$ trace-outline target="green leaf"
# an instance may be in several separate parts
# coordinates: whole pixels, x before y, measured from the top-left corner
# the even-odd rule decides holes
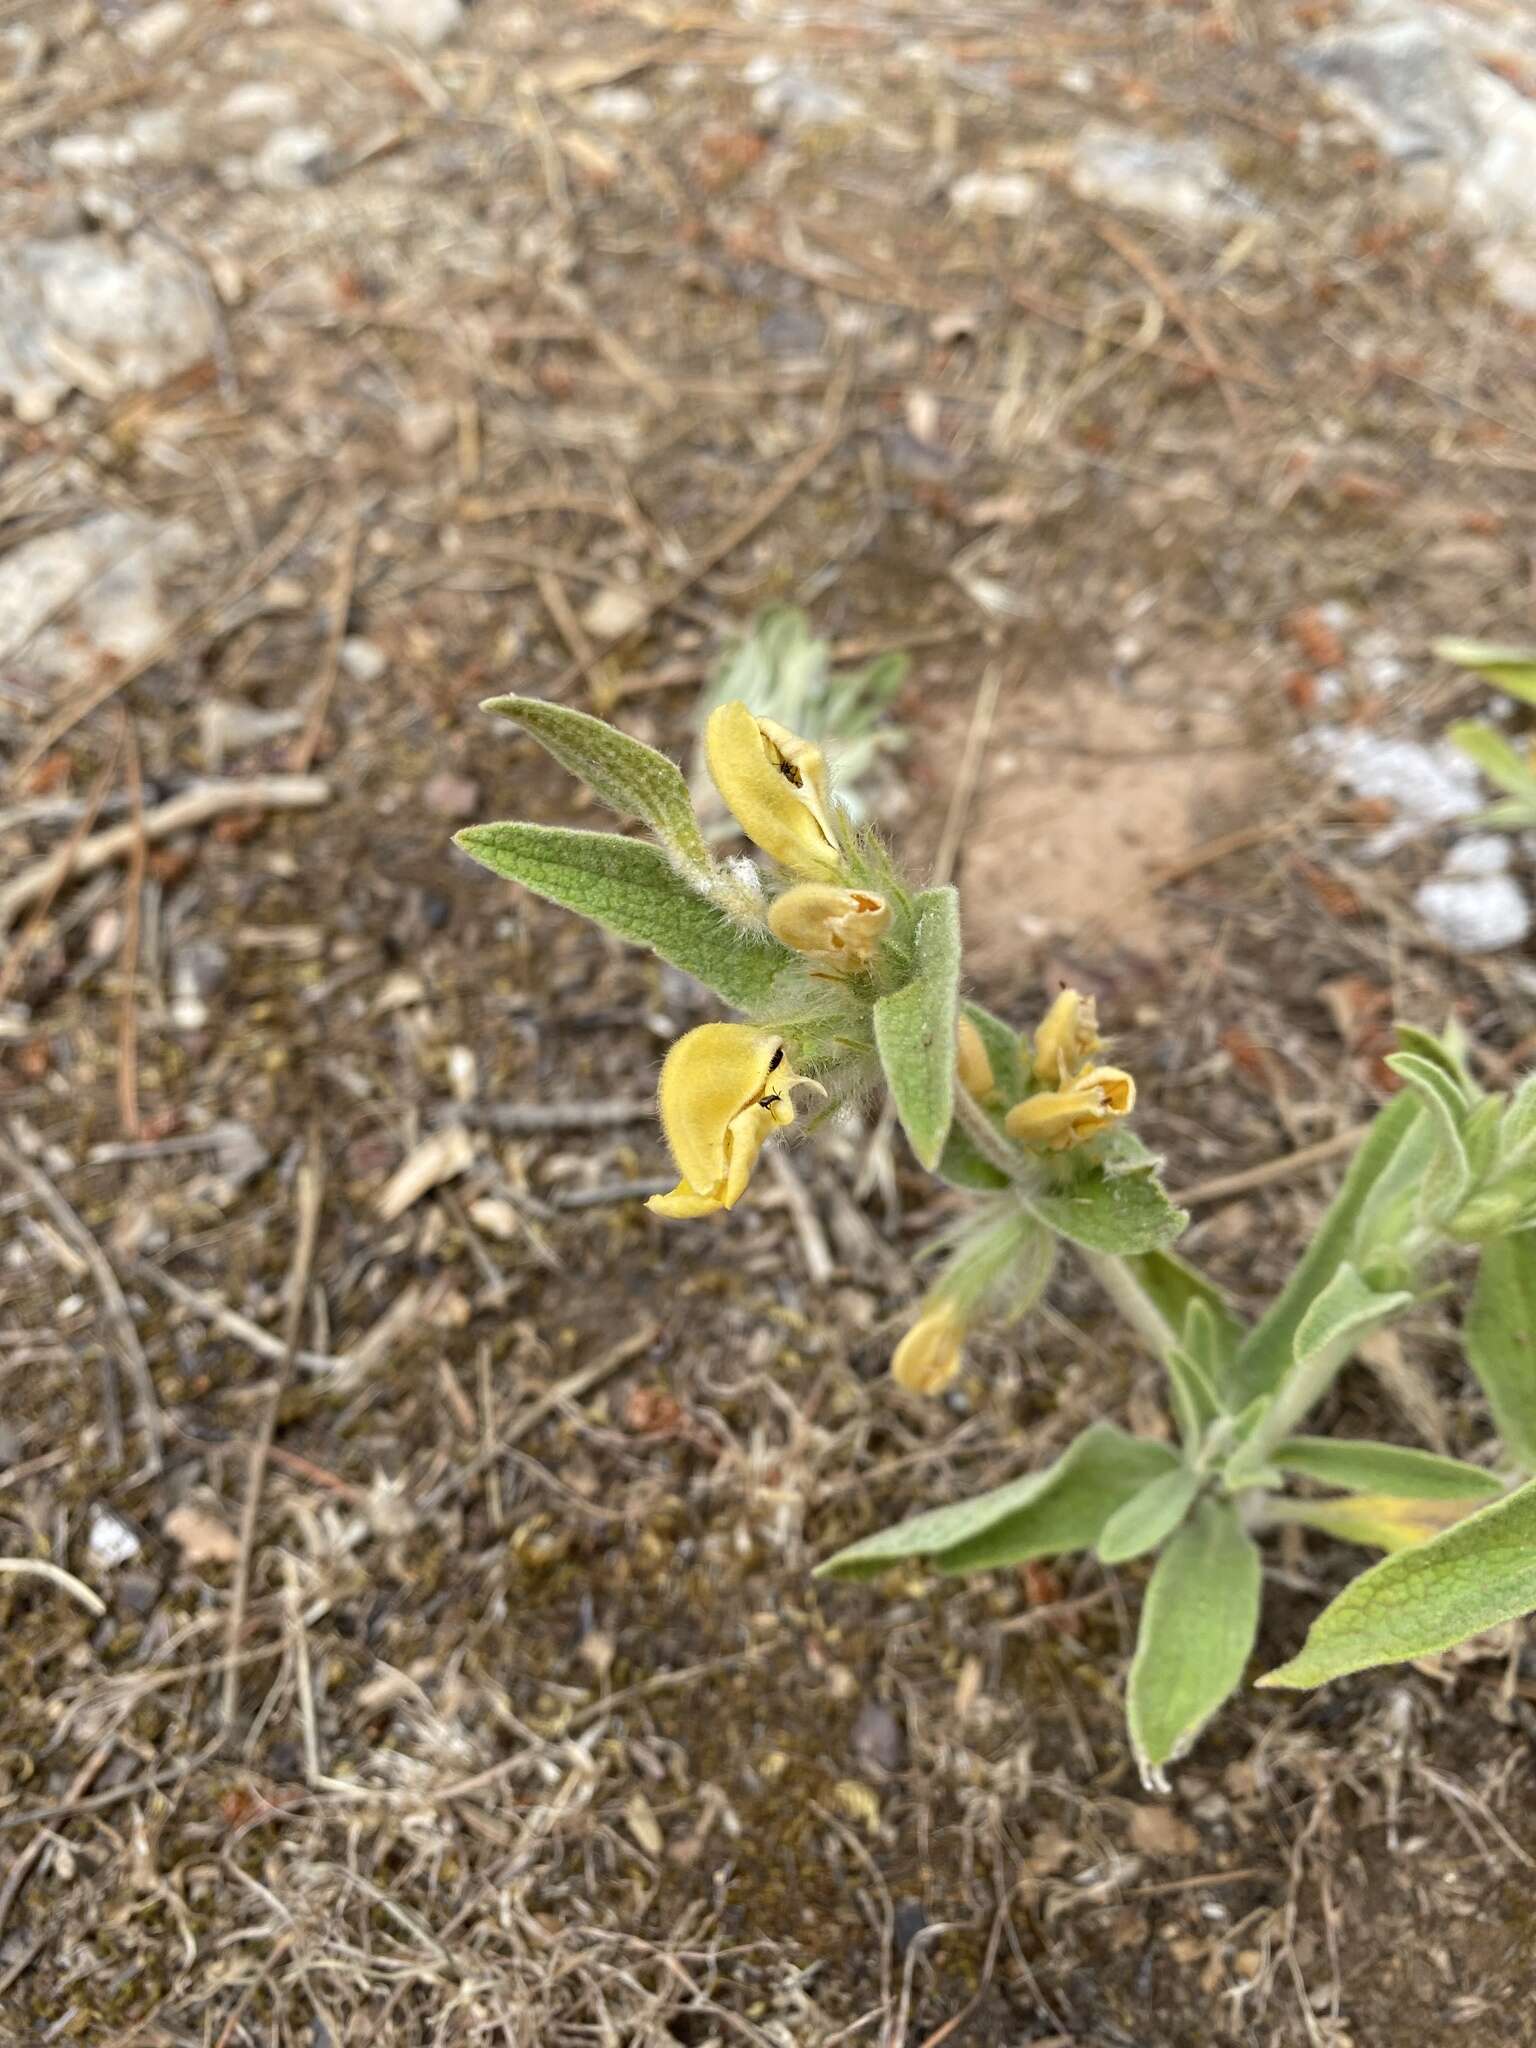
[[[1189,1352],[1179,1346],[1173,1346],[1163,1357],[1169,1379],[1170,1401],[1186,1452],[1193,1453],[1203,1441],[1210,1424],[1221,1412],[1219,1397],[1214,1384],[1204,1369]]]
[[[919,1162],[932,1171],[941,1158],[953,1115],[960,950],[958,895],[952,886],[923,892],[916,900],[912,980],[902,989],[875,1002],[873,1014],[875,1042],[900,1120]]]
[[[1453,1212],[1465,1198],[1472,1184],[1472,1168],[1461,1133],[1467,1114],[1467,1102],[1442,1064],[1414,1053],[1402,1052],[1387,1056],[1385,1064],[1407,1082],[1426,1107],[1435,1135],[1435,1154],[1420,1186],[1420,1213],[1427,1217],[1440,1218]]]
[[[1099,1559],[1107,1565],[1128,1561],[1158,1548],[1185,1517],[1202,1484],[1200,1475],[1186,1467],[1179,1467],[1148,1482],[1107,1520],[1095,1547]]]
[[[1523,1232],[1491,1240],[1484,1248],[1463,1334],[1468,1360],[1487,1397],[1499,1435],[1523,1471],[1536,1471],[1536,1238]]]
[[[1420,1027],[1399,1022],[1394,1026],[1399,1052],[1411,1054],[1439,1068],[1462,1103],[1468,1107],[1477,1100],[1480,1094],[1459,1054],[1459,1046],[1466,1042],[1457,1026],[1454,1044]]]
[[[1122,1255],[1150,1253],[1165,1247],[1178,1239],[1188,1224],[1188,1212],[1175,1208],[1151,1173],[1114,1174],[1095,1169],[1071,1187],[1051,1192],[1030,1192],[1026,1197],[1032,1210],[1054,1231],[1089,1250]]]
[[[1011,1186],[1010,1177],[984,1157],[961,1125],[957,1122],[952,1124],[935,1171],[939,1177],[954,1186],[974,1192],[994,1192]],[[1000,1122],[998,1128],[1000,1137],[1004,1136]]]
[[[1509,796],[1528,804],[1536,799],[1536,774],[1527,758],[1493,728],[1476,721],[1462,721],[1449,726],[1446,737],[1480,768],[1486,777]]]
[[[1257,1633],[1261,1586],[1260,1556],[1232,1505],[1207,1498],[1164,1549],[1148,1585],[1128,1687],[1127,1709],[1131,1736],[1143,1777],[1159,1784],[1163,1767],[1187,1752],[1205,1725],[1240,1683]]]
[[[1361,1669],[1427,1656],[1536,1609],[1536,1482],[1531,1482],[1426,1542],[1383,1560],[1349,1585],[1314,1622],[1299,1656],[1259,1680],[1261,1686],[1307,1688]]]
[[[845,1548],[817,1568],[817,1575],[863,1579],[909,1558],[930,1558],[946,1573],[985,1569],[1093,1546],[1110,1514],[1151,1478],[1178,1465],[1175,1454],[1164,1445],[1132,1437],[1109,1423],[1097,1422],[1080,1434],[1052,1466],[979,1496],[908,1519]]]
[[[509,822],[468,827],[454,836],[457,846],[494,872],[521,883],[536,894],[589,918],[625,939],[645,946],[697,979],[731,1005],[751,1012],[766,1004],[789,955],[775,943],[745,935],[679,875],[662,850],[651,843],[610,834]]]
[[[1459,638],[1441,638],[1432,643],[1432,651],[1442,659],[1475,671],[1504,691],[1524,702],[1536,703],[1536,650]]]
[[[1282,1471],[1348,1491],[1426,1499],[1473,1499],[1494,1497],[1503,1490],[1497,1478],[1481,1468],[1423,1450],[1369,1441],[1300,1436],[1284,1440],[1270,1452],[1271,1462]]]
[[[520,724],[556,761],[582,780],[620,816],[641,819],[680,859],[703,872],[713,866],[680,769],[669,758],[600,719],[544,700],[511,695],[485,699],[479,708]]]
[[[1418,1098],[1405,1090],[1377,1115],[1335,1198],[1319,1224],[1310,1245],[1275,1302],[1242,1344],[1233,1372],[1233,1405],[1275,1386],[1290,1368],[1296,1331],[1309,1306],[1333,1276],[1341,1262],[1354,1254],[1362,1232],[1362,1217],[1374,1193],[1380,1200],[1396,1189],[1398,1157],[1423,1117]]]

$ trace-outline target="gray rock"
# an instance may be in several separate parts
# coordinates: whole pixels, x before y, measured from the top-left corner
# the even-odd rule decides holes
[[[1464,755],[1444,741],[1432,745],[1405,738],[1384,737],[1368,729],[1324,727],[1303,739],[1302,750],[1324,761],[1361,796],[1390,801],[1397,814],[1393,822],[1371,838],[1367,850],[1375,857],[1382,857],[1430,829],[1474,814],[1485,806],[1478,771]]]
[[[1442,865],[1442,873],[1447,876],[1474,877],[1503,873],[1510,866],[1511,842],[1507,836],[1496,833],[1472,834],[1462,839],[1451,849]]]
[[[157,522],[134,512],[112,511],[26,542],[0,561],[0,659],[12,673],[41,696],[52,689],[81,682],[108,659],[129,663],[149,652],[170,624],[162,597],[162,579],[197,552],[197,534],[187,522]]]
[[[1536,36],[1529,14],[1469,11],[1430,0],[1364,0],[1350,26],[1315,37],[1293,60],[1338,109],[1352,116],[1401,167],[1409,196],[1417,203],[1441,207],[1478,239],[1480,262],[1494,291],[1521,310],[1536,309],[1536,105],[1489,64],[1502,57],[1527,65],[1536,57]]]
[[[136,236],[121,248],[102,234],[23,242],[0,256],[0,395],[10,399],[18,417],[32,424],[48,420],[73,387],[107,401],[131,389],[151,389],[210,354],[215,338],[207,295],[184,260],[148,236]]]
[[[1218,151],[1210,143],[1195,137],[1166,140],[1107,123],[1090,121],[1077,133],[1068,181],[1081,198],[1149,214],[1180,226],[1228,225],[1262,215],[1260,203],[1231,178]]]

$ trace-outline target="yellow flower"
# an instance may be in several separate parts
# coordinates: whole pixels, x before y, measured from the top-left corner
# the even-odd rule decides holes
[[[1092,1138],[1135,1107],[1135,1083],[1129,1074],[1119,1069],[1107,1066],[1090,1068],[1072,1078],[1066,1087],[1033,1095],[1008,1111],[1004,1126],[1010,1135],[1026,1146],[1044,1150],[1063,1150]]]
[[[994,1092],[996,1084],[989,1055],[980,1033],[970,1018],[962,1010],[957,1019],[957,1073],[962,1085],[970,1095],[979,1100],[984,1100]]]
[[[966,1325],[956,1303],[940,1299],[931,1304],[901,1339],[892,1357],[891,1372],[898,1385],[908,1392],[923,1395],[939,1394],[952,1383],[961,1368]]]
[[[793,1087],[821,1085],[791,1071],[781,1037],[747,1023],[708,1023],[689,1032],[672,1046],[663,1065],[660,1083],[660,1119],[681,1176],[676,1190],[649,1198],[647,1207],[670,1218],[697,1218],[733,1207],[746,1188],[762,1144],[775,1128],[792,1124],[796,1115],[789,1095]]]
[[[839,875],[842,866],[825,764],[820,750],[771,720],[757,718],[745,703],[735,700],[718,707],[709,717],[705,734],[706,757],[712,779],[746,836],[789,871],[813,880],[827,881]]]
[[[1066,1084],[1104,1045],[1098,1033],[1095,999],[1069,987],[1061,990],[1034,1036],[1033,1071],[1040,1080],[1059,1086]]]
[[[868,962],[891,919],[890,907],[883,898],[869,892],[814,882],[798,883],[770,905],[768,923],[775,936],[787,947],[828,960],[844,967],[859,967]]]

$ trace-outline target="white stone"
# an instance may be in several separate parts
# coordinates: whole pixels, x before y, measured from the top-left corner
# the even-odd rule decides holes
[[[461,0],[325,0],[330,12],[346,25],[362,33],[398,37],[424,50],[435,46],[460,26],[463,16]]]
[[[1021,218],[1037,204],[1041,189],[1038,179],[1025,171],[1003,172],[974,171],[956,180],[949,190],[950,203],[956,212],[967,215],[976,214],[1005,218]]]
[[[1442,865],[1442,873],[1447,876],[1468,877],[1503,873],[1510,866],[1511,842],[1508,836],[1496,833],[1472,834],[1460,840],[1452,847]]]
[[[359,683],[368,684],[378,681],[388,669],[388,658],[382,649],[374,642],[362,637],[348,637],[342,641],[339,653],[340,665],[348,676]]]
[[[207,298],[185,260],[148,236],[135,236],[120,248],[106,235],[78,235],[60,239],[23,242],[0,254],[0,395],[9,397],[18,417],[32,424],[47,420],[76,385],[104,398],[129,389],[151,389],[210,354],[215,335]]]
[[[1384,737],[1367,729],[1324,727],[1302,738],[1301,749],[1320,758],[1361,796],[1388,800],[1397,811],[1393,822],[1371,838],[1366,851],[1379,858],[1428,830],[1480,811],[1485,806],[1477,768],[1449,743],[1425,744],[1411,739]]]
[[[754,85],[753,110],[767,120],[780,120],[791,126],[828,125],[848,120],[859,112],[859,102],[845,91],[810,71],[788,66],[772,52],[765,52],[750,61],[742,74],[748,84]]]
[[[595,88],[586,94],[581,102],[582,109],[593,118],[617,125],[640,125],[652,118],[655,106],[649,95],[636,87],[621,85]]]
[[[607,640],[629,632],[647,617],[651,608],[649,601],[640,591],[609,585],[599,591],[582,611],[581,622],[584,627],[599,640]]]
[[[250,79],[234,87],[221,103],[218,114],[221,125],[251,122],[269,126],[277,126],[292,123],[298,115],[299,103],[291,88],[273,80]]]
[[[148,653],[170,624],[161,596],[161,579],[198,551],[197,534],[187,522],[161,523],[127,511],[112,511],[24,543],[0,561],[0,665],[41,695],[54,686],[82,683],[107,660],[130,663]]]
[[[1163,139],[1108,123],[1089,121],[1077,134],[1068,182],[1080,197],[1099,203],[1146,213],[1181,226],[1222,225],[1255,218],[1263,212],[1255,198],[1232,180],[1217,149],[1202,138]]]
[[[1423,884],[1415,894],[1415,905],[1428,926],[1454,951],[1465,954],[1482,954],[1521,944],[1532,930],[1531,908],[1522,890],[1510,874],[1498,873],[1478,876],[1441,876]]]
[[[119,30],[120,39],[141,58],[149,59],[157,56],[179,38],[191,20],[192,12],[186,0],[160,0],[153,5],[126,21]]]
[[[318,125],[286,126],[273,131],[250,162],[250,174],[253,182],[265,191],[303,190],[316,181],[333,141],[330,130]]]
[[[138,1555],[142,1547],[140,1539],[128,1524],[113,1511],[97,1503],[90,1508],[87,1549],[91,1562],[100,1569],[109,1570],[122,1566]]]

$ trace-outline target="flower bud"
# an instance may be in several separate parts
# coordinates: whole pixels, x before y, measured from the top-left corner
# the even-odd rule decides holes
[[[898,1343],[891,1362],[891,1372],[898,1385],[908,1392],[921,1395],[937,1395],[951,1384],[961,1368],[966,1327],[956,1304],[940,1299],[929,1306]]]
[[[802,882],[776,899],[769,908],[768,923],[775,936],[786,946],[846,968],[863,967],[870,959],[881,936],[889,926],[892,913],[886,900],[870,892],[814,882]]]
[[[962,1085],[970,1095],[983,1101],[995,1092],[996,1083],[989,1055],[980,1033],[970,1018],[962,1010],[957,1017],[957,1073]]]
[[[1069,987],[1061,990],[1035,1034],[1033,1052],[1033,1072],[1038,1079],[1057,1087],[1065,1085],[1104,1045],[1098,1033],[1095,999]]]

